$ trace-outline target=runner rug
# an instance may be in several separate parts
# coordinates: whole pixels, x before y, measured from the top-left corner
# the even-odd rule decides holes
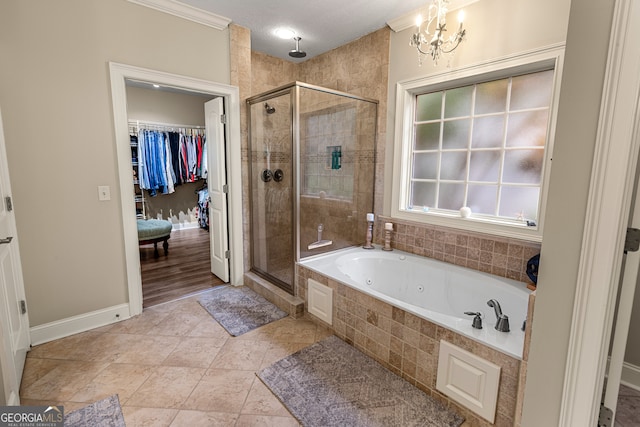
[[[333,335],[285,358],[258,372],[258,376],[301,424],[308,427],[333,426],[402,426],[459,427],[465,419],[448,409],[440,403],[358,350]]]
[[[69,413],[64,417],[64,426],[67,427],[126,427],[119,400],[116,394],[111,397],[101,400],[77,410]]]
[[[215,289],[208,293],[198,301],[227,332],[233,336],[239,336],[256,328],[286,317],[287,313],[283,311],[249,288],[228,286]]]

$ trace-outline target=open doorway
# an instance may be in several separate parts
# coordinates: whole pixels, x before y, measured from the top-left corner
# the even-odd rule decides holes
[[[219,159],[224,165],[208,164],[207,133],[205,110],[208,102],[221,97],[137,80],[126,79],[128,123],[134,181],[135,212],[139,233],[152,232],[154,226],[162,227],[158,237],[140,236],[140,265],[142,281],[143,309],[224,284],[229,277],[217,277],[212,268],[211,250],[213,237],[209,221],[209,196],[208,179],[209,171],[226,165],[226,158]],[[215,238],[229,238],[226,234]]]
[[[209,211],[211,235],[210,243],[211,267],[222,280],[238,287],[243,282],[242,197],[239,94],[238,88],[214,82],[121,64],[109,63],[116,144],[118,160],[120,199],[121,203],[129,301],[129,315],[134,316],[142,312],[143,304],[139,245],[132,171],[127,94],[127,81],[154,83],[181,92],[204,95],[212,100],[205,103],[205,126],[207,134],[207,163],[218,166],[208,171],[207,182],[210,199]]]

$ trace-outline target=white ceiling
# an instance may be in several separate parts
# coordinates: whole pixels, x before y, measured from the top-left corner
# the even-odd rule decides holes
[[[431,0],[305,0],[180,0],[180,2],[230,19],[235,23],[251,30],[252,49],[261,52],[293,62],[300,62],[348,43],[385,26],[387,22],[404,16],[428,5]],[[308,55],[300,60],[292,58],[287,54],[295,48],[295,41],[291,39],[283,40],[272,34],[279,27],[291,28],[301,37],[300,50],[305,51]],[[454,9],[461,0],[452,0],[448,10]]]

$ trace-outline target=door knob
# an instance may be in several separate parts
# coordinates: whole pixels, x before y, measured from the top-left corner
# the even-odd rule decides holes
[[[14,237],[10,236],[9,237],[2,239],[0,239],[0,244],[7,244],[11,242],[13,238]]]

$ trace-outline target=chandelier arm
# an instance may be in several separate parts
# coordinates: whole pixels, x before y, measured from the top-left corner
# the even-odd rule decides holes
[[[416,47],[416,48],[419,52],[420,53],[424,55],[430,55],[432,54],[431,51],[426,51],[428,52],[423,51],[419,45],[414,46]]]
[[[452,52],[459,46],[460,42],[459,40],[451,49],[447,50],[446,50],[443,48],[439,49],[444,53],[447,54]]]

